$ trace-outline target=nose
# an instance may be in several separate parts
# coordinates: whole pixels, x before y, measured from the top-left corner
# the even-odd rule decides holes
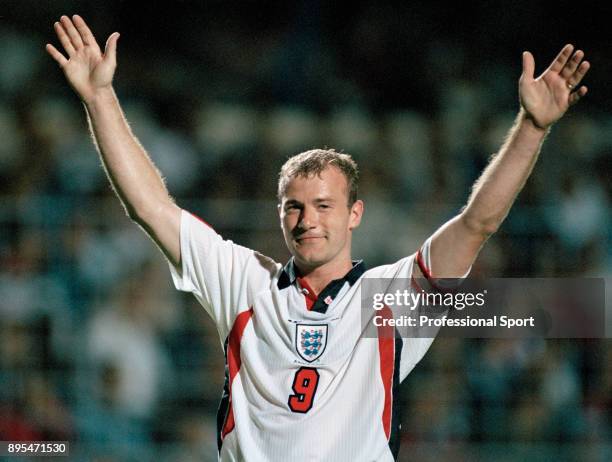
[[[299,227],[305,230],[310,229],[316,227],[318,219],[317,213],[315,208],[306,206],[301,211],[299,223]]]

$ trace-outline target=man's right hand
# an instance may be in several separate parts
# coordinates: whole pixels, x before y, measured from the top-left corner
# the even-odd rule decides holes
[[[54,29],[67,55],[68,59],[51,44],[46,44],[46,50],[60,66],[70,84],[85,103],[92,101],[100,92],[111,88],[113,76],[116,68],[116,50],[119,33],[115,32],[109,36],[103,54],[91,31],[83,19],[75,14],[72,19],[66,16],[62,16],[59,22],[54,23]]]
[[[49,43],[45,48],[62,69],[68,81],[85,104],[92,133],[109,179],[130,218],[139,224],[159,246],[174,266],[180,269],[180,234],[181,210],[170,197],[160,174],[130,129],[112,87],[113,76],[116,68],[116,48],[119,34],[115,32],[107,39],[105,52],[102,53],[92,33],[82,18],[76,15],[71,19],[64,15],[54,26],[57,35],[65,51],[64,55]]]

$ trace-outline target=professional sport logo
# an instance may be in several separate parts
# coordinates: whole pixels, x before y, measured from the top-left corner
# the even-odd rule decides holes
[[[327,342],[328,324],[318,325],[314,325],[296,324],[296,349],[301,358],[308,362],[312,362],[320,357],[323,353]]]

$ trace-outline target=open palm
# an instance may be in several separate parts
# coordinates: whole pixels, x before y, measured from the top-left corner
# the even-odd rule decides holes
[[[591,65],[587,61],[583,61],[584,54],[580,49],[573,54],[574,46],[566,45],[551,64],[539,77],[534,79],[535,62],[531,52],[523,52],[523,72],[519,81],[519,95],[521,104],[528,115],[539,128],[547,128],[564,115],[567,109],[587,93],[587,86],[578,86]]]
[[[67,79],[83,101],[87,102],[93,98],[100,89],[110,88],[116,66],[116,49],[119,33],[113,33],[107,40],[105,51],[103,54],[91,31],[81,16],[76,15],[71,19],[63,15],[59,21],[54,24],[55,31],[68,57],[68,59],[52,45],[47,43],[46,49],[62,69]]]

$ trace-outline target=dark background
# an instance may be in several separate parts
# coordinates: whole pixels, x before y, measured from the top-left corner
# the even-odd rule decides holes
[[[108,185],[87,132],[83,109],[43,45],[57,42],[51,25],[63,14],[82,14],[101,43],[114,31],[121,31],[115,87],[133,129],[162,172],[178,204],[205,218],[225,237],[284,261],[288,256],[278,228],[275,201],[276,175],[286,157],[312,147],[328,146],[350,153],[359,161],[366,214],[354,242],[354,254],[374,267],[413,253],[432,232],[465,204],[470,186],[502,141],[518,109],[517,85],[523,49],[533,52],[539,74],[567,42],[584,49],[592,67],[584,82],[590,93],[553,128],[534,172],[501,230],[488,242],[473,272],[488,277],[607,277],[610,273],[610,153],[612,149],[610,8],[602,3],[518,2],[252,2],[4,1],[0,9],[0,439],[71,440],[74,460],[215,460],[215,416],[223,379],[223,356],[217,332],[193,298],[173,290],[164,258],[127,218]],[[402,386],[402,460],[605,460],[610,458],[612,375],[609,340],[477,340],[439,339]]]

